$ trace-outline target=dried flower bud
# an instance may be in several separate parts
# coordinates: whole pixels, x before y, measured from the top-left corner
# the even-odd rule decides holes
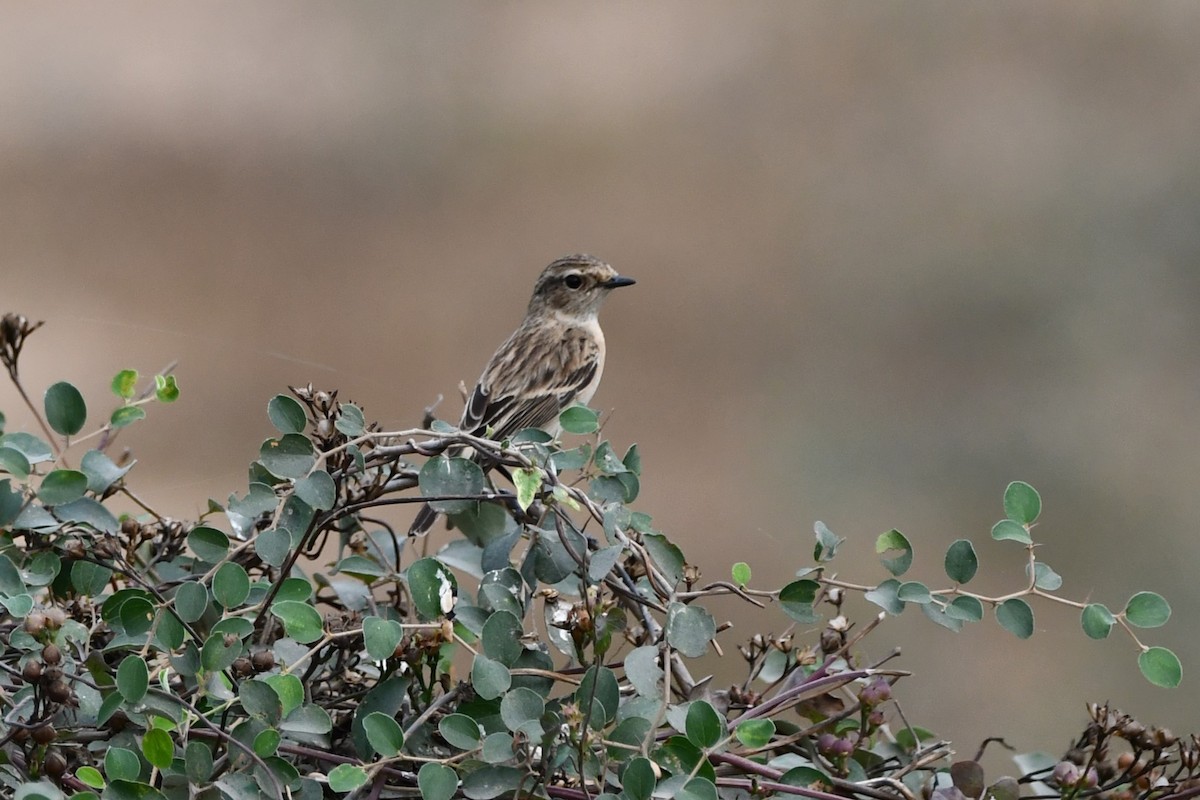
[[[52,724],[46,724],[32,730],[32,739],[39,744],[44,745],[51,743],[57,738],[57,732]]]
[[[47,665],[56,665],[60,663],[62,659],[61,651],[57,645],[49,643],[42,649],[42,661]]]
[[[264,649],[256,652],[251,656],[251,660],[253,667],[256,672],[264,672],[272,669],[275,665],[275,657],[271,651]]]

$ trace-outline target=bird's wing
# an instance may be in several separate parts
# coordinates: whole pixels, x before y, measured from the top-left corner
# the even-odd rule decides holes
[[[481,381],[476,387],[468,401],[460,428],[476,435],[487,435],[490,428],[493,438],[503,439],[527,428],[543,428],[555,421],[559,413],[586,387],[592,382],[597,366],[596,359],[591,359],[567,376],[543,376],[549,379],[523,385],[518,390],[494,397],[489,394],[489,387]]]

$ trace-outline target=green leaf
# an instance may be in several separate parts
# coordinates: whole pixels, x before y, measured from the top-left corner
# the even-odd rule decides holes
[[[969,583],[976,574],[978,566],[978,559],[972,542],[965,539],[959,539],[951,544],[946,553],[944,563],[945,573],[955,582],[961,584]]]
[[[517,491],[517,503],[523,511],[529,508],[542,484],[543,473],[541,469],[534,467],[532,468],[519,468],[512,471],[513,483]]]
[[[420,616],[426,620],[434,620],[446,615],[453,609],[457,594],[457,582],[451,570],[435,558],[426,557],[414,562],[407,571],[406,576],[413,602]]]
[[[451,800],[457,790],[458,782],[458,775],[451,767],[433,762],[425,762],[421,767],[418,773],[418,789],[423,800]]]
[[[58,382],[47,388],[44,397],[44,405],[47,422],[54,431],[65,436],[73,436],[84,427],[86,420],[86,405],[80,392],[69,382]]]
[[[156,389],[155,394],[158,401],[164,403],[171,403],[176,401],[180,394],[176,379],[174,375],[155,375],[155,382]]]
[[[54,469],[43,478],[37,493],[40,500],[47,506],[53,506],[69,503],[82,497],[87,489],[87,477],[82,471],[68,469]]]
[[[148,666],[141,656],[132,653],[123,659],[116,672],[116,681],[117,689],[128,703],[133,704],[140,703],[148,690],[149,680]]]
[[[641,477],[642,467],[641,457],[637,444],[633,444],[628,449],[625,455],[622,459],[622,462],[628,471],[638,477]]]
[[[1037,588],[1047,591],[1055,591],[1062,587],[1063,579],[1047,564],[1038,560],[1034,565],[1034,583]],[[1028,575],[1028,564],[1025,571]]]
[[[105,787],[105,782],[103,777],[99,770],[94,767],[88,766],[81,766],[76,770],[75,777],[79,779],[84,784],[93,788],[102,789]]]
[[[316,470],[295,482],[294,490],[297,496],[310,506],[319,510],[327,510],[332,509],[337,497],[337,487],[332,477],[323,470]]]
[[[123,477],[132,467],[134,463],[130,463],[123,467],[119,467],[101,451],[95,450],[89,450],[81,459],[80,468],[88,478],[88,490],[100,495],[112,485]]]
[[[584,435],[593,433],[598,430],[598,414],[591,409],[581,405],[572,405],[559,414],[559,421],[562,428],[567,433]]]
[[[9,446],[0,446],[0,471],[9,473],[20,480],[26,480],[33,466],[22,452]]]
[[[123,406],[114,410],[110,416],[109,424],[114,428],[123,428],[146,417],[146,412],[141,406]]]
[[[282,528],[273,528],[257,534],[254,541],[254,548],[257,555],[267,564],[274,567],[279,567],[283,565],[291,549],[291,532]]]
[[[201,648],[200,659],[203,669],[210,672],[218,672],[229,668],[240,654],[243,648],[241,640],[236,635],[217,632],[209,635]]]
[[[775,733],[776,729],[774,722],[769,719],[751,719],[735,727],[734,732],[739,742],[747,748],[757,749],[768,744]]]
[[[1007,540],[1017,541],[1027,545],[1032,544],[1032,539],[1027,529],[1022,525],[1012,520],[1006,519],[998,522],[993,526],[991,533],[993,539],[998,541]]]
[[[997,620],[1003,628],[1021,639],[1029,638],[1034,633],[1034,618],[1032,610],[1026,602],[1019,598],[1011,598],[1001,604],[996,610],[996,616]]]
[[[438,727],[439,733],[451,746],[461,750],[471,751],[480,745],[481,738],[480,725],[472,718],[460,713],[452,713],[442,718]]]
[[[686,736],[691,743],[702,749],[708,749],[713,747],[723,738],[725,731],[724,720],[709,703],[703,700],[696,700],[689,705],[686,716],[685,729]]]
[[[34,464],[52,460],[54,457],[54,453],[48,444],[36,436],[23,432],[14,432],[0,436],[0,446],[6,446],[17,450],[24,455],[30,464]]]
[[[278,439],[268,439],[260,447],[260,462],[274,476],[296,480],[305,476],[314,465],[316,460],[312,443],[307,437],[294,433],[284,435]]]
[[[507,611],[499,611],[492,614],[486,621],[482,630],[481,639],[484,655],[509,667],[513,666],[524,650],[520,640],[524,632],[520,620],[513,614]]]
[[[628,762],[621,776],[624,793],[631,800],[650,800],[657,785],[657,780],[655,776],[655,767],[650,760],[644,757],[638,756]]]
[[[1107,637],[1115,623],[1115,616],[1103,604],[1088,604],[1083,610],[1081,616],[1081,626],[1088,637],[1094,639],[1103,639]]]
[[[365,784],[368,776],[364,769],[350,764],[340,764],[327,774],[329,788],[333,791],[343,793],[356,789]]]
[[[281,433],[286,434],[291,433],[298,434],[303,432],[307,424],[307,418],[303,406],[292,397],[280,394],[272,398],[268,404],[268,417],[272,425]]]
[[[256,754],[265,759],[268,759],[275,754],[282,739],[282,736],[279,731],[273,728],[268,728],[259,732],[254,738],[252,748]]]
[[[631,650],[626,656],[624,664],[626,676],[641,697],[658,697],[662,695],[660,684],[664,674],[662,668],[657,664],[658,654],[658,647],[651,645],[646,645]]]
[[[399,754],[404,745],[404,738],[402,730],[394,718],[390,715],[379,712],[371,712],[363,719],[363,725],[368,741],[376,753],[385,758],[389,758]]]
[[[910,568],[913,558],[913,549],[907,538],[899,530],[893,529],[877,537],[875,548],[876,553],[881,556],[881,561],[887,570],[894,576],[898,577],[906,572]],[[886,556],[887,552],[896,554],[891,556]]]
[[[980,621],[984,614],[983,604],[977,598],[969,596],[958,596],[944,610],[945,615],[953,619],[974,622]]]
[[[238,688],[238,698],[247,714],[253,718],[268,726],[278,725],[282,718],[282,702],[278,694],[273,687],[263,681],[257,680],[242,680]]]
[[[246,570],[239,564],[232,562],[226,562],[218,569],[213,578],[212,589],[214,599],[226,610],[239,607],[246,601],[250,591],[250,581]]]
[[[366,426],[365,418],[361,409],[350,403],[342,403],[339,407],[339,413],[335,423],[335,428],[348,437],[353,438],[360,436],[365,432]]]
[[[418,474],[420,492],[423,497],[456,496],[464,495],[469,496],[481,494],[485,488],[485,479],[479,466],[469,459],[458,457],[450,458],[443,456],[428,459]],[[473,507],[476,501],[468,499],[458,500],[430,500],[430,506],[436,511],[451,514],[468,510]]]
[[[733,582],[741,588],[745,588],[751,579],[751,567],[745,562],[737,562],[732,566],[731,575]]]
[[[111,390],[116,396],[126,400],[131,399],[134,395],[139,375],[137,370],[129,369],[125,369],[117,373],[112,380],[111,385]]]
[[[474,657],[471,672],[471,683],[476,693],[485,700],[493,700],[507,691],[511,685],[511,674],[506,666],[481,654]]]
[[[814,531],[816,539],[816,544],[814,548],[814,560],[820,563],[831,561],[836,555],[837,550],[846,539],[836,536],[822,521],[817,521],[814,525]]]
[[[898,591],[901,583],[893,578],[884,581],[876,587],[866,592],[863,598],[882,608],[893,616],[898,615],[904,611],[904,603],[898,598]]]
[[[1161,626],[1169,620],[1171,613],[1170,606],[1162,596],[1152,592],[1143,591],[1133,595],[1128,602],[1123,613],[1127,621],[1132,625],[1142,628],[1152,628]]]
[[[207,608],[209,598],[207,588],[203,583],[196,581],[187,581],[178,586],[174,599],[174,608],[184,622],[191,623],[200,619]]]
[[[542,733],[540,722],[542,716],[545,712],[545,702],[539,694],[526,687],[515,687],[503,695],[500,707],[501,718],[507,729],[513,732],[525,732],[533,738],[539,738]]]
[[[712,616],[705,608],[698,606],[690,606],[677,602],[671,602],[668,608],[666,627],[666,635],[669,644],[685,656],[695,658],[705,655],[708,651],[708,647],[716,632],[716,623]]]
[[[263,681],[273,689],[280,700],[282,717],[286,720],[292,712],[303,704],[305,693],[303,685],[297,676],[289,674],[266,675]]]
[[[526,779],[526,773],[524,769],[503,765],[489,765],[471,772],[464,777],[462,792],[470,800],[489,800],[507,795],[516,796],[517,790]]]
[[[932,596],[929,590],[923,583],[915,581],[909,581],[901,584],[897,590],[897,596],[899,600],[908,603],[925,604],[932,602]]]
[[[141,763],[136,753],[123,747],[109,747],[104,753],[104,772],[109,781],[118,780],[136,781],[139,777],[141,772]]]
[[[191,783],[196,784],[207,783],[211,777],[214,762],[212,750],[206,743],[193,740],[186,745],[184,759],[186,776]]]
[[[144,734],[142,745],[142,752],[148,762],[159,769],[165,769],[171,766],[174,754],[174,743],[168,732],[160,728],[152,728]]]
[[[373,616],[368,616],[363,619],[363,631],[365,647],[370,658],[377,661],[382,661],[392,657],[403,636],[403,630],[400,624],[396,621]]]
[[[1029,484],[1019,481],[1014,481],[1008,485],[1005,492],[1003,504],[1005,513],[1009,519],[1023,526],[1028,526],[1035,522],[1041,512],[1041,499],[1035,489]]]
[[[576,702],[582,708],[593,707],[593,727],[605,727],[615,718],[619,710],[620,702],[619,685],[615,674],[610,668],[593,666],[588,669],[575,693]]]
[[[197,526],[190,531],[187,538],[188,547],[203,561],[211,563],[217,563],[223,560],[228,552],[229,543],[228,536],[218,529],[206,526]]]
[[[1153,684],[1163,688],[1176,688],[1182,680],[1182,666],[1178,658],[1171,650],[1160,647],[1150,647],[1139,655],[1138,662],[1142,674]]]
[[[811,624],[816,622],[821,618],[814,608],[814,603],[820,584],[810,579],[800,579],[785,585],[780,591],[779,599],[782,610],[794,620],[803,624]]]
[[[282,621],[287,635],[302,644],[310,644],[323,636],[324,632],[322,615],[311,605],[305,602],[291,601],[275,601],[271,607],[271,612]]]

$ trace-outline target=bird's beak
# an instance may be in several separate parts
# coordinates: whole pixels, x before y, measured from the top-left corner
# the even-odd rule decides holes
[[[637,282],[632,278],[625,276],[618,275],[604,283],[604,287],[609,289],[632,285]]]

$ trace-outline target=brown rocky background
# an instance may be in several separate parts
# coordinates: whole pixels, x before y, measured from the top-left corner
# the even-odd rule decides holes
[[[850,539],[840,569],[847,580],[880,581],[871,546],[877,533],[898,526],[918,547],[914,577],[942,584],[941,553],[953,538],[974,538],[983,563],[981,590],[1008,591],[1020,581],[1022,553],[988,541],[1006,482],[1024,478],[1043,492],[1042,557],[1065,576],[1064,594],[1120,607],[1134,590],[1156,588],[1174,604],[1173,622],[1145,638],[1176,649],[1186,664],[1183,689],[1153,690],[1140,678],[1128,640],[1086,641],[1073,612],[1037,605],[1037,636],[1018,643],[991,622],[952,636],[911,611],[870,638],[876,656],[901,642],[911,677],[899,692],[909,718],[953,739],[966,755],[983,736],[1004,735],[1017,749],[1061,750],[1084,722],[1084,701],[1103,700],[1180,732],[1200,729],[1192,677],[1200,666],[1196,640],[1200,358],[1200,6],[1192,3],[954,3],[409,4],[215,3],[6,4],[0,11],[0,307],[49,321],[30,343],[24,365],[30,390],[69,378],[102,414],[110,376],[124,366],[152,372],[178,357],[182,399],[123,436],[141,462],[132,477],[152,503],[182,518],[244,486],[246,465],[267,435],[266,400],[292,382],[338,388],[388,427],[407,427],[439,392],[456,418],[458,381],[470,381],[520,316],[536,272],[555,256],[584,249],[640,280],[610,300],[604,315],[611,360],[596,406],[616,410],[606,431],[617,443],[639,442],[647,471],[640,503],[712,579],[746,559],[764,584],[779,585],[809,560],[815,518]],[[736,623],[717,674],[735,675],[737,637],[787,622],[731,604],[718,610]],[[27,421],[7,384],[0,399],[12,427]]]

